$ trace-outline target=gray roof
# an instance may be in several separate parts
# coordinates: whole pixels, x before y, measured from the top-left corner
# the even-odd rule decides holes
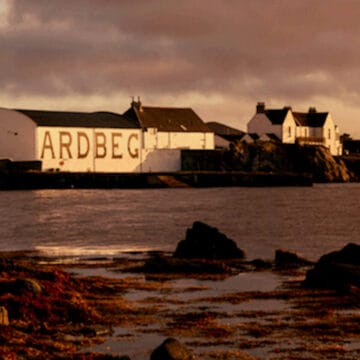
[[[297,125],[311,127],[322,127],[324,124],[328,115],[328,112],[311,112],[305,113],[293,112],[293,115],[297,124]]]
[[[134,121],[138,121],[143,129],[152,128],[156,128],[160,131],[171,132],[212,132],[209,128],[195,112],[190,108],[178,108],[156,107],[152,107],[142,106],[138,108],[133,106],[123,114],[125,117]]]
[[[266,116],[267,116],[273,125],[282,125],[285,119],[287,114],[290,109],[288,108],[284,108],[282,109],[269,109],[264,111]]]
[[[108,112],[95,112],[91,113],[75,112],[44,111],[39,110],[15,110],[22,113],[32,119],[38,126],[61,127],[72,127],[95,128],[141,128],[138,122],[127,118],[119,114]]]
[[[222,136],[236,137],[240,137],[244,135],[244,131],[239,130],[218,122],[207,122],[206,125],[216,134]]]

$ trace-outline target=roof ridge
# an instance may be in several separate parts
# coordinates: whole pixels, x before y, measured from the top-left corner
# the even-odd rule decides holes
[[[293,111],[291,112],[294,114],[301,114],[305,115],[312,114],[329,114],[329,111],[317,112],[319,111],[313,112],[315,113],[310,112],[309,114],[309,112]]]
[[[192,111],[194,110],[190,107],[171,107],[167,106],[169,107],[163,106],[146,106],[142,105],[142,109],[163,109],[170,110],[172,109],[177,110],[181,109],[192,110]]]
[[[14,111],[21,112],[29,112],[48,113],[56,113],[61,114],[59,113],[74,114],[89,114],[100,113],[98,112],[89,112],[77,111],[59,110],[49,110],[31,109],[13,109]]]

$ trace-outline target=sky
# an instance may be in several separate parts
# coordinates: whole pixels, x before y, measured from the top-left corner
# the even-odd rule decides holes
[[[317,111],[330,112],[341,133],[350,133],[355,139],[360,137],[360,0],[129,0],[0,0],[0,107],[10,108],[77,111],[110,111],[122,113],[129,108],[132,96],[140,97],[143,104],[150,106],[191,107],[205,122],[216,121],[246,131],[246,124],[254,114],[257,102],[263,101],[269,109],[290,106],[297,111],[307,111],[309,107],[316,107]]]

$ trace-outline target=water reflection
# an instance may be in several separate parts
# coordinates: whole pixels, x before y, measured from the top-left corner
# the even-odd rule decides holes
[[[84,253],[115,254],[120,251],[137,250],[159,250],[174,251],[177,243],[184,238],[186,228],[190,227],[195,220],[203,221],[215,226],[232,238],[245,250],[249,258],[273,258],[275,249],[282,248],[297,252],[314,261],[324,253],[341,247],[351,241],[356,241],[360,228],[360,224],[355,215],[359,209],[360,184],[332,184],[301,188],[223,188],[199,189],[108,190],[63,190],[17,191],[0,192],[0,250],[39,249],[46,251],[54,251],[59,254],[84,255]]]

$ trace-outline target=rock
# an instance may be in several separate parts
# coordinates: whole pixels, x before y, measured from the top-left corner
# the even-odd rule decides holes
[[[27,278],[17,278],[15,282],[14,287],[16,291],[16,292],[20,292],[24,290],[31,292],[34,294],[41,294],[42,292],[42,287],[39,282],[33,279]]]
[[[186,239],[181,241],[178,245],[173,257],[192,259],[196,258],[209,259],[227,259],[244,258],[244,252],[238,248],[235,242],[222,233],[216,228],[199,221],[195,221],[191,229],[187,229],[186,235]]]
[[[335,263],[358,265],[360,266],[360,247],[359,245],[352,243],[348,243],[344,248],[339,251],[335,251],[325,255],[321,257],[320,262]]]
[[[207,274],[231,274],[235,271],[230,267],[220,262],[214,260],[194,259],[186,259],[170,258],[162,256],[154,256],[145,262],[144,267],[139,270],[149,273],[154,273],[158,274],[165,273]]]
[[[346,291],[352,287],[356,287],[360,288],[360,246],[352,243],[350,243],[339,251],[332,252],[321,257],[315,265],[315,267],[307,272],[304,284],[306,287],[315,288],[323,288],[334,289],[342,291]]]
[[[42,293],[42,287],[39,282],[33,279],[27,278],[19,278],[15,280],[5,281],[0,281],[0,294],[10,293],[19,295],[25,291],[31,292],[35,294],[39,294]]]
[[[229,150],[225,152],[222,162],[222,169],[232,170],[256,172],[287,173],[310,174],[315,182],[346,182],[354,178],[354,175],[349,171],[344,162],[340,159],[332,156],[330,152],[326,147],[322,146],[291,144],[283,144],[279,142],[264,141],[248,144],[239,141],[233,143]]]
[[[303,258],[298,256],[297,254],[279,249],[275,251],[275,266],[278,268],[291,268],[309,265],[311,262]]]
[[[109,336],[113,334],[113,330],[110,326],[94,325],[92,326],[88,326],[81,329],[81,334],[87,337],[94,337],[105,336]]]
[[[257,269],[268,269],[272,268],[272,263],[268,261],[261,259],[256,259],[249,261],[249,265],[251,265]]]
[[[158,347],[153,351],[151,355],[150,360],[194,360],[199,359],[194,356],[190,350],[189,350],[182,344],[177,340],[173,338],[168,338]]]
[[[3,326],[8,326],[9,324],[8,312],[6,308],[2,306],[0,308],[0,325]]]

